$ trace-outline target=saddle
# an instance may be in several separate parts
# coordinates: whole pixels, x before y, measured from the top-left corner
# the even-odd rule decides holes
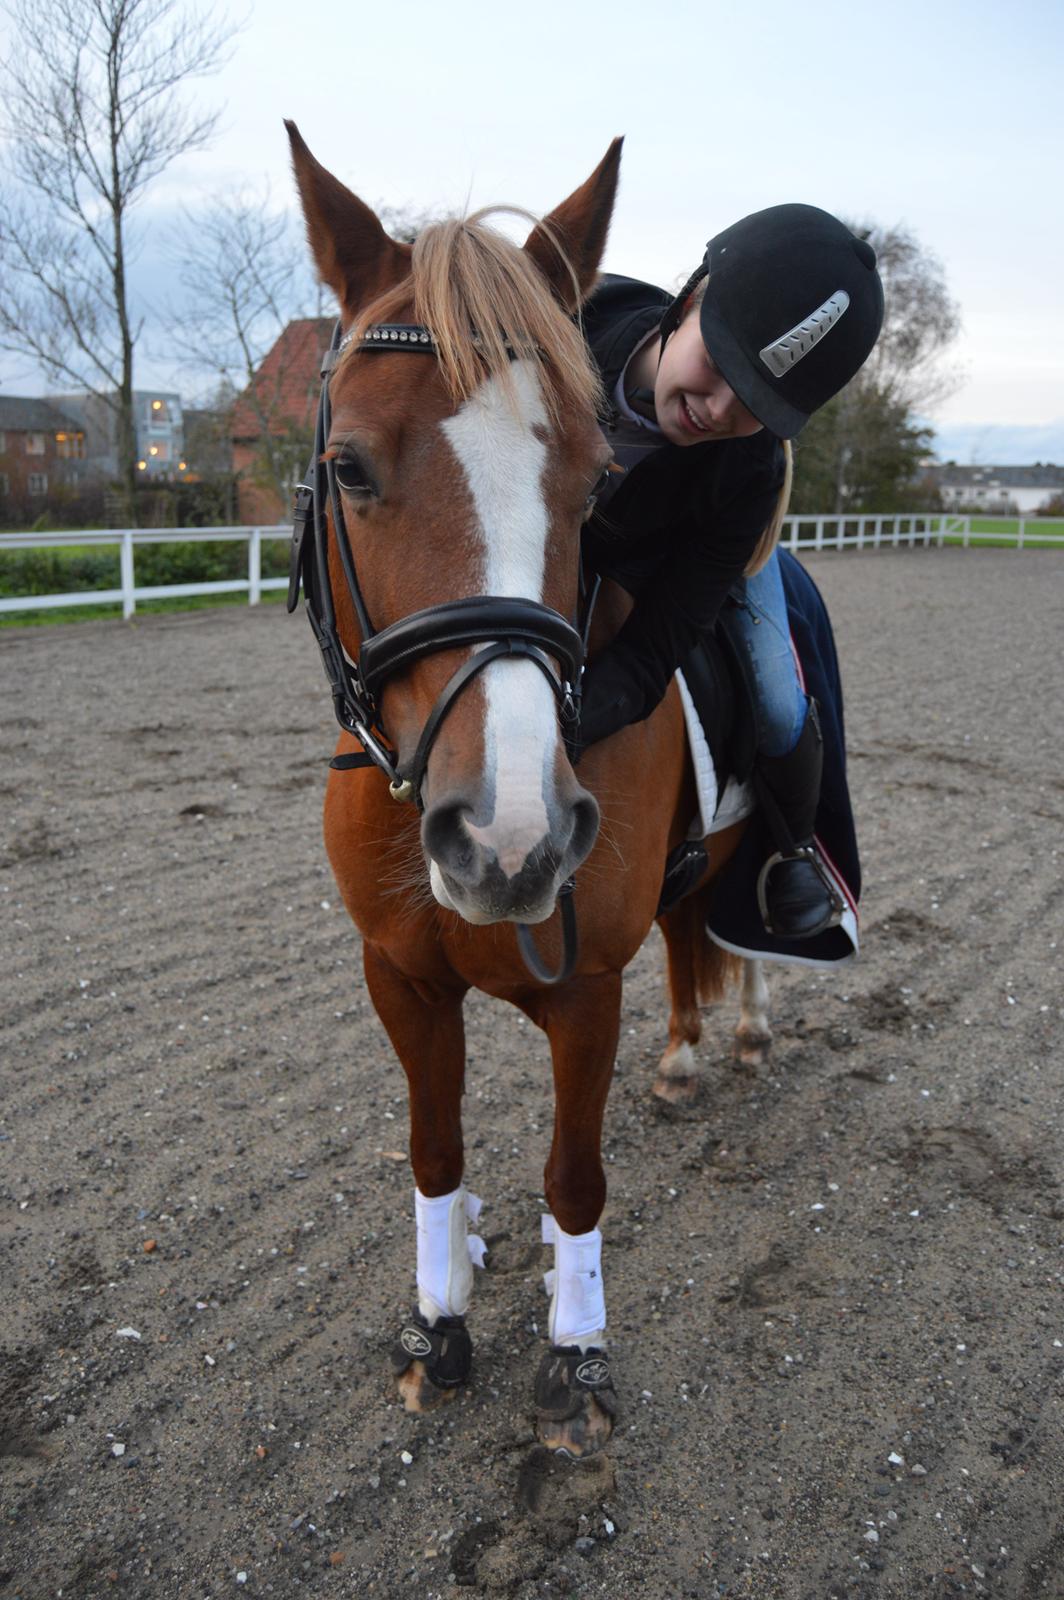
[[[730,783],[745,784],[751,775],[757,744],[757,706],[729,635],[718,625],[694,650],[680,669],[685,715],[698,779],[697,729],[691,726],[693,718],[700,724],[711,759],[717,798],[726,794]],[[707,816],[703,781],[699,781],[699,816],[692,825],[698,834],[677,844],[666,860],[657,916],[663,915],[700,884],[708,865],[708,856],[701,837],[712,830],[712,817]]]

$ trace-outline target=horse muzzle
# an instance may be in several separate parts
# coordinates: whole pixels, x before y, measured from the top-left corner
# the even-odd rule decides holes
[[[594,844],[599,824],[599,807],[591,794],[576,785],[567,801],[557,800],[551,810],[546,833],[501,818],[482,825],[474,822],[475,810],[468,798],[451,795],[432,803],[425,812],[422,823],[422,841],[430,866],[430,882],[435,899],[476,926],[499,922],[538,923],[552,914],[560,887],[588,856]]]

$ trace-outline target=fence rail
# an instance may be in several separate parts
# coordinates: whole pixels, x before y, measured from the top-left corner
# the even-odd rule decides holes
[[[192,529],[97,530],[55,533],[0,533],[0,554],[6,551],[94,546],[118,546],[120,558],[120,587],[48,595],[0,596],[0,614],[82,605],[121,604],[124,618],[132,616],[139,601],[246,592],[249,604],[258,604],[264,592],[286,589],[288,579],[262,577],[262,541],[288,542],[291,533],[285,528],[271,526]],[[1058,522],[1047,531],[1034,519],[1019,518],[1014,532],[985,532],[972,528],[972,516],[937,513],[921,514],[787,516],[784,520],[780,544],[791,551],[895,548],[959,543],[965,547],[985,541],[1022,548],[1063,542],[1064,530]],[[146,544],[245,541],[248,546],[247,578],[139,587],[135,579],[135,549]]]

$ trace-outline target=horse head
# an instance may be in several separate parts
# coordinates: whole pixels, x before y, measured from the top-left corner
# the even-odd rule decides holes
[[[321,276],[339,298],[346,347],[330,378],[331,425],[326,439],[367,614],[381,630],[421,610],[476,595],[530,600],[572,620],[577,611],[580,529],[610,453],[596,422],[597,382],[573,315],[593,284],[603,251],[617,185],[621,141],[616,140],[590,178],[516,246],[477,216],[429,225],[411,246],[389,238],[374,212],[315,161],[293,123],[287,124],[309,241]],[[552,911],[559,887],[590,853],[598,829],[598,807],[569,764],[549,675],[526,654],[493,658],[451,704],[434,740],[421,785],[421,839],[436,900],[473,923],[541,921]],[[481,644],[435,649],[390,675],[380,692],[379,714],[405,770],[444,687]],[[361,644],[358,621],[331,532],[329,568],[340,639],[353,660]],[[365,329],[407,323],[429,329],[435,357],[367,348]]]

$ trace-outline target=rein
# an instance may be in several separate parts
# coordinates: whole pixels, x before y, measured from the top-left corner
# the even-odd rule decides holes
[[[334,755],[329,766],[341,770],[374,765],[387,776],[392,797],[424,809],[421,791],[433,743],[460,694],[489,665],[503,657],[530,659],[545,676],[558,703],[563,736],[571,752],[578,746],[580,689],[596,583],[580,631],[552,608],[522,597],[469,596],[417,611],[378,631],[374,628],[362,592],[344,516],[334,461],[324,457],[331,423],[329,378],[352,336],[343,337],[339,320],[323,362],[312,458],[305,479],[296,488],[287,609],[294,612],[302,583],[308,618],[319,646],[338,724],[361,743],[363,752]],[[387,679],[423,657],[446,649],[483,644],[450,678],[432,707],[406,771],[401,770],[380,718],[380,698]],[[518,943],[529,972],[545,985],[566,981],[575,967],[577,943],[571,879],[560,889],[564,952],[557,972],[544,968],[527,925],[517,926]],[[330,508],[338,555],[360,629],[361,643],[357,658],[352,662],[339,637],[328,562],[328,517]],[[418,324],[374,324],[358,339],[358,350],[437,354],[430,330]]]

